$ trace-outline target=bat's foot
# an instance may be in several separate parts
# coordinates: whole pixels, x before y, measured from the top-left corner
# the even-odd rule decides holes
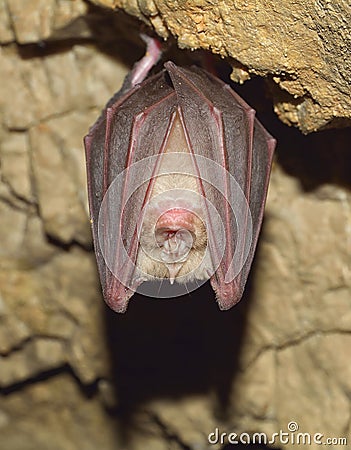
[[[141,33],[141,39],[145,42],[147,46],[145,56],[139,61],[135,64],[133,69],[131,73],[131,85],[134,86],[142,82],[147,76],[152,67],[157,64],[162,54],[161,46],[161,42],[157,39]]]

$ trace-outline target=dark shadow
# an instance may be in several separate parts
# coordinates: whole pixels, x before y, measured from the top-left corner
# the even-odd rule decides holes
[[[90,384],[83,384],[74,371],[72,367],[68,364],[63,364],[62,366],[52,369],[46,370],[23,380],[13,383],[8,386],[4,387],[0,387],[0,397],[10,395],[13,393],[24,390],[28,387],[41,383],[53,378],[62,376],[63,374],[67,374],[75,381],[81,392],[86,398],[91,398],[95,396],[97,392],[97,388],[98,380],[96,380]]]
[[[298,179],[304,191],[312,191],[325,184],[333,184],[351,190],[351,128],[332,129],[304,135],[297,129],[283,124],[274,113],[268,87],[264,80],[260,78],[255,78],[241,86],[232,85],[235,90],[256,110],[258,118],[272,135],[277,139],[278,143],[275,155],[276,160],[286,173]]]
[[[62,52],[69,51],[74,45],[85,44],[90,44],[96,47],[102,52],[130,67],[139,59],[143,56],[145,45],[139,35],[141,28],[141,24],[139,20],[128,15],[122,11],[118,11],[112,12],[106,9],[89,4],[88,13],[75,19],[66,26],[53,32],[49,39],[38,42],[26,44],[17,44],[17,51],[21,58],[25,59],[38,58]]]
[[[114,369],[113,379],[116,387],[119,408],[118,415],[128,422],[136,408],[151,399],[164,398],[178,398],[188,394],[204,393],[211,391],[215,393],[218,401],[218,413],[224,418],[228,406],[231,385],[237,366],[237,359],[245,326],[245,317],[249,308],[250,286],[246,291],[245,297],[235,308],[224,312],[219,310],[211,286],[207,283],[189,295],[172,299],[156,299],[136,294],[131,300],[126,314],[119,315],[106,308],[106,320],[108,340]]]
[[[138,424],[138,416],[134,414],[150,401],[160,399],[179,399],[193,394],[212,395],[213,401],[213,414],[220,422],[225,422],[233,408],[231,392],[232,385],[239,368],[239,358],[252,296],[256,291],[254,285],[256,266],[254,261],[242,300],[229,311],[220,311],[209,282],[189,295],[172,299],[156,299],[136,294],[131,298],[127,313],[120,315],[106,307],[106,322],[107,340],[110,352],[113,371],[111,380],[115,387],[117,408],[109,411],[118,420],[120,437],[128,447],[129,437]]]

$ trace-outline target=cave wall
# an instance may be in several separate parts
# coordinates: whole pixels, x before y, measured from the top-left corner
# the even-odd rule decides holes
[[[224,0],[214,2],[210,0],[193,1],[141,0],[94,0],[95,3],[112,9],[121,8],[148,24],[162,37],[175,36],[180,47],[195,49],[202,48],[224,57],[229,57],[233,68],[232,79],[238,82],[243,82],[252,76],[257,75],[269,77],[274,88],[274,108],[280,119],[287,124],[297,126],[305,133],[350,122],[350,75],[351,65],[349,53],[351,45],[350,29],[351,17],[350,5],[346,0],[324,1],[299,0],[294,2],[269,0],[250,2],[243,0],[230,1]]]
[[[350,59],[329,61],[322,47],[309,47],[312,38],[306,37],[306,56],[293,51],[298,33],[308,30],[322,46],[313,14],[306,14],[307,3],[295,7],[305,13],[303,22],[287,5],[274,14],[292,18],[295,28],[286,25],[269,30],[269,8],[257,4],[254,16],[239,2],[213,5],[206,2],[124,3],[126,11],[141,16],[163,36],[175,35],[181,47],[202,47],[235,59],[233,77],[241,82],[255,74],[272,79],[268,88],[257,76],[236,89],[258,112],[259,118],[279,141],[271,178],[263,229],[253,269],[242,303],[228,312],[219,312],[212,292],[207,285],[186,298],[165,301],[134,296],[126,315],[113,314],[103,304],[92,247],[86,193],[85,164],[82,139],[108,99],[119,88],[126,73],[143,52],[138,36],[139,22],[123,14],[94,7],[83,1],[28,1],[0,1],[1,28],[0,139],[0,445],[8,450],[94,448],[159,449],[209,449],[208,435],[218,427],[222,432],[271,433],[286,431],[289,423],[295,420],[301,432],[323,433],[325,437],[350,437],[351,340],[351,193],[350,129],[324,130],[307,136],[281,122],[297,125],[304,131],[321,128],[334,117],[349,117],[349,95],[342,94],[349,80],[342,77]],[[335,8],[340,12],[327,30],[338,30],[342,40],[343,2],[315,5],[326,26]],[[265,55],[243,38],[252,39],[253,30],[265,33],[267,40],[257,37],[270,51]],[[288,56],[279,55],[285,65],[273,59],[279,52],[271,41],[278,33]],[[312,54],[318,62],[313,70],[305,67]],[[295,448],[291,443],[277,443],[277,448]],[[210,446],[222,450],[228,441]],[[329,81],[336,70],[340,77]],[[329,38],[329,49],[336,48]],[[172,50],[181,59],[181,51]],[[339,49],[338,58],[346,57]],[[288,93],[282,102],[283,89]]]

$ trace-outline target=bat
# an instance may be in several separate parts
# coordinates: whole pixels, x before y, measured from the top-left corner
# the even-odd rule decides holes
[[[262,221],[274,149],[276,142],[255,117],[255,111],[227,84],[199,67],[182,68],[168,60],[160,72],[147,76],[160,57],[160,47],[155,39],[145,38],[148,46],[146,54],[127,77],[120,91],[112,97],[84,140],[86,153],[89,204],[95,253],[105,302],[116,312],[125,312],[130,298],[137,290],[146,295],[172,297],[185,293],[209,280],[221,310],[229,309],[241,299],[253,259]],[[142,286],[156,286],[155,281],[167,286],[166,294]]]

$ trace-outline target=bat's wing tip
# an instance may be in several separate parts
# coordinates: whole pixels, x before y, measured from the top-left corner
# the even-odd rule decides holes
[[[241,300],[242,296],[242,295],[230,298],[231,299],[223,298],[222,298],[217,295],[216,294],[217,299],[217,303],[220,310],[222,311],[226,311],[230,309],[237,304]]]
[[[236,282],[218,284],[214,278],[211,278],[210,282],[212,287],[215,292],[218,306],[221,311],[229,310],[238,303],[241,299],[244,291],[245,283],[241,286]]]
[[[174,63],[172,61],[168,61],[164,63],[164,66],[169,75],[172,76],[172,75],[174,76],[180,72],[180,68]]]
[[[168,69],[173,70],[177,68],[176,64],[171,61],[168,61],[164,63],[164,67],[168,70]]]
[[[116,300],[115,298],[111,298],[105,297],[105,301],[108,306],[115,312],[120,313],[125,313],[127,309],[129,301],[129,299],[125,300],[119,300],[121,299]]]
[[[125,313],[127,309],[129,302],[130,298],[134,295],[135,291],[126,288],[121,284],[118,286],[113,286],[104,290],[103,291],[104,300],[109,307],[114,311],[118,313]]]

